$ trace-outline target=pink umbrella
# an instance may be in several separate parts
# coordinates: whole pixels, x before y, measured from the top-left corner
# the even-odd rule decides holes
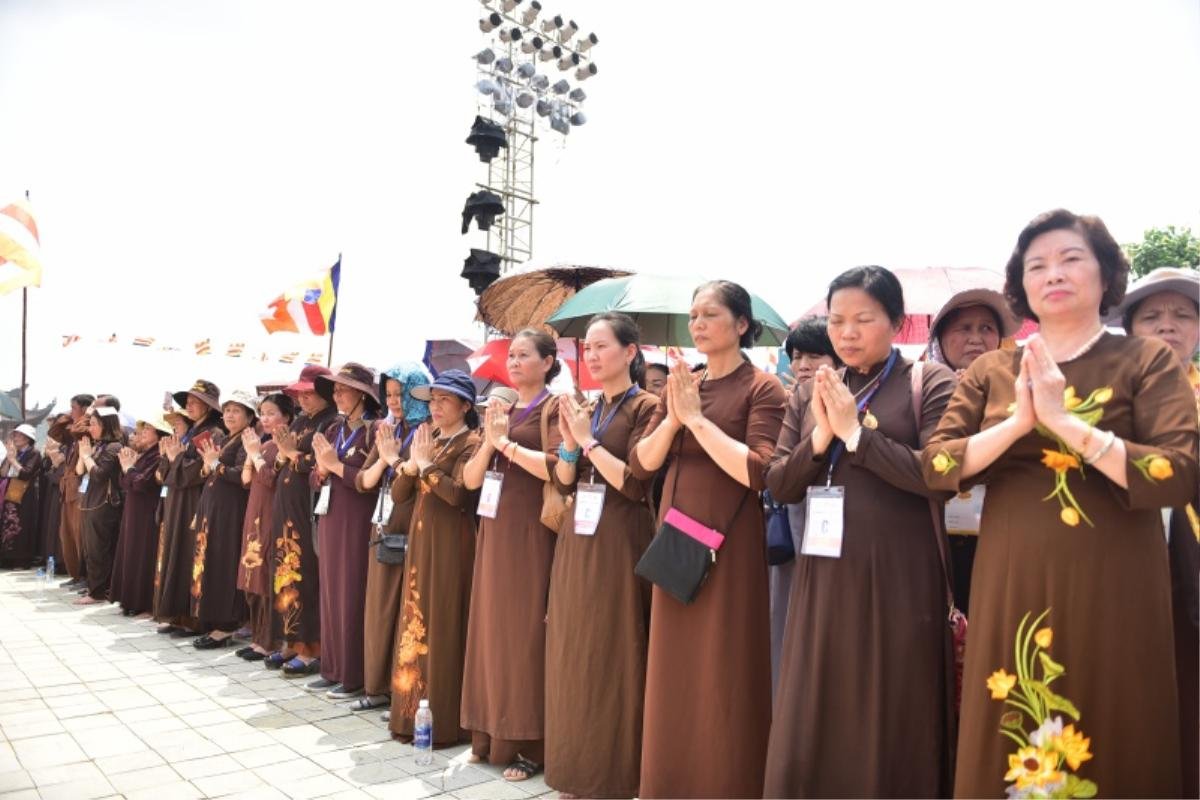
[[[951,268],[947,267],[931,267],[920,269],[893,269],[903,288],[907,317],[896,340],[897,344],[925,344],[929,341],[931,320],[946,302],[954,295],[964,290],[986,288],[1003,293],[1004,274],[984,268],[970,267]],[[1025,320],[1015,338],[1022,341],[1038,329],[1033,320]],[[829,313],[825,301],[821,300],[807,311],[801,318]],[[790,326],[794,327],[801,321],[797,319]]]

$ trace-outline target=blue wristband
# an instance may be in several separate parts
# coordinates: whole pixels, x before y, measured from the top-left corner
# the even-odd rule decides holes
[[[572,451],[567,451],[564,445],[560,443],[558,454],[560,459],[567,463],[574,463],[578,462],[582,453],[582,449],[578,448]]]

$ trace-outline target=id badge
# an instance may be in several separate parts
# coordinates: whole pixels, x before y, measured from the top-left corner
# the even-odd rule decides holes
[[[945,520],[947,532],[956,535],[978,535],[980,529],[982,512],[986,490],[985,486],[975,486],[949,500],[945,506]]]
[[[376,522],[382,526],[388,523],[392,514],[394,503],[389,490],[385,488],[379,494],[373,518]]]
[[[495,519],[499,502],[504,474],[497,471],[486,471],[481,489],[477,512],[480,516]]]
[[[577,485],[574,513],[574,532],[579,535],[593,536],[598,526],[603,507],[607,484],[586,483]]]
[[[327,514],[329,510],[330,500],[330,493],[331,489],[330,484],[326,483],[322,485],[313,513],[318,516]]]
[[[79,485],[78,492],[82,494],[86,493],[89,485],[90,479],[90,474],[85,473]]]
[[[838,486],[816,487],[809,486],[807,495],[805,530],[801,548],[802,555],[836,558],[840,558],[842,547],[844,523],[844,487]]]
[[[164,484],[161,487],[160,494],[160,498],[166,499],[168,495],[168,486]]]

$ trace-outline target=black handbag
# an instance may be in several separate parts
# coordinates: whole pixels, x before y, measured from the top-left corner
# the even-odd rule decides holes
[[[768,513],[766,530],[767,546],[767,561],[769,566],[780,566],[795,559],[795,551],[790,522],[786,505],[776,503],[768,492],[764,492],[764,504]]]
[[[378,563],[393,565],[404,563],[407,546],[408,535],[404,533],[385,533],[377,527],[378,536],[370,542],[376,546],[376,559]]]
[[[716,560],[717,553],[724,541],[724,534],[703,524],[671,506],[667,511],[657,533],[635,567],[635,574],[655,584],[686,605],[693,602]],[[751,492],[748,488],[728,524],[735,521]],[[681,463],[677,463],[672,495],[674,501]]]

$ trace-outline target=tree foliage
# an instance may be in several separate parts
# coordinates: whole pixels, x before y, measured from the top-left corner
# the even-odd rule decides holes
[[[1141,242],[1122,245],[1129,258],[1134,276],[1140,277],[1157,268],[1166,266],[1175,267],[1200,268],[1200,239],[1188,228],[1177,229],[1174,225],[1163,228],[1153,228],[1146,231]]]

